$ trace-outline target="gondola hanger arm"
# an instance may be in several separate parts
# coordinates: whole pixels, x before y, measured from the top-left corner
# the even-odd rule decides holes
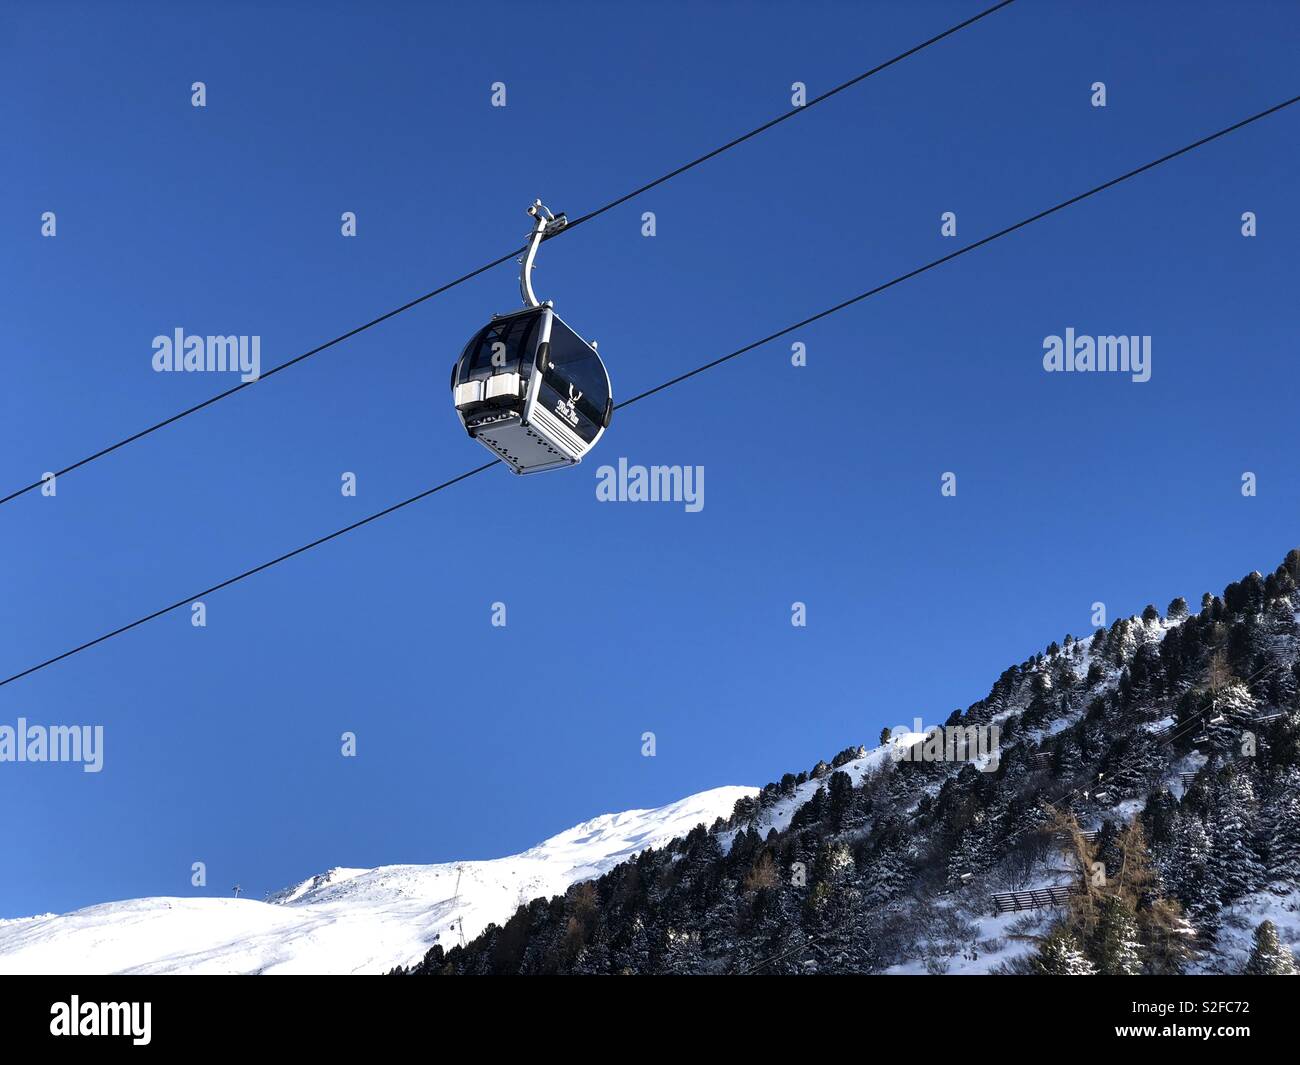
[[[528,238],[529,243],[524,257],[519,260],[522,266],[520,277],[520,289],[524,304],[528,307],[537,307],[541,305],[532,287],[531,276],[540,243],[561,231],[568,223],[566,214],[553,215],[539,200],[527,209],[527,213],[534,219],[534,226]]]

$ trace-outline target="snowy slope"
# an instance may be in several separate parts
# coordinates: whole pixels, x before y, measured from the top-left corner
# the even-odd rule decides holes
[[[781,799],[766,809],[748,826],[764,837],[772,829],[782,832],[788,828],[796,812],[819,790],[827,786],[829,775],[810,779],[797,786],[791,796]],[[839,770],[848,774],[855,787],[859,787],[867,774],[878,769],[901,751],[925,740],[925,733],[908,731],[897,733],[887,742],[867,751],[864,755],[840,765]],[[719,834],[719,840],[725,850],[729,850],[738,830],[730,829]]]
[[[978,916],[963,939],[940,944],[933,941],[918,944],[917,956],[887,969],[888,974],[918,975],[933,971],[953,975],[986,975],[999,964],[1031,951],[1035,947],[1034,936],[1046,934],[1062,914],[1058,908],[1031,911]],[[1225,909],[1223,923],[1212,950],[1187,969],[1190,974],[1239,974],[1251,953],[1254,930],[1262,920],[1271,920],[1277,929],[1281,943],[1300,955],[1300,888],[1278,882],[1269,889],[1252,893]],[[937,968],[928,968],[923,955],[940,959]],[[1045,881],[1032,887],[1047,886]]]
[[[571,883],[596,877],[647,847],[658,847],[702,824],[730,815],[738,798],[755,795],[757,789],[731,786],[706,791],[661,808],[604,815],[571,828],[518,855],[486,861],[331,870],[259,902],[251,899],[157,897],[102,904],[62,915],[0,920],[0,973],[374,973],[417,960],[437,941],[448,947],[478,935],[490,922],[503,923],[522,902],[563,892]]]

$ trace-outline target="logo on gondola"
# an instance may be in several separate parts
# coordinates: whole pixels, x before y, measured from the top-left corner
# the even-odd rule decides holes
[[[570,383],[568,387],[569,396],[567,400],[562,398],[558,400],[555,409],[556,414],[566,420],[571,426],[576,427],[580,421],[576,408],[576,404],[583,394],[580,390],[575,393],[574,386]]]

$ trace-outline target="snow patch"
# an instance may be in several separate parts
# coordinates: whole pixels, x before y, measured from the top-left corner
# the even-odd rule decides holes
[[[195,973],[378,973],[419,960],[435,942],[448,948],[478,935],[491,923],[503,924],[519,906],[539,897],[563,893],[573,883],[599,876],[642,850],[663,845],[730,814],[738,799],[757,794],[756,788],[730,786],[712,789],[660,808],[603,815],[554,836],[520,855],[486,861],[333,869],[279,892],[264,902],[243,898],[143,898],[92,906],[67,914],[0,921],[0,974]]]

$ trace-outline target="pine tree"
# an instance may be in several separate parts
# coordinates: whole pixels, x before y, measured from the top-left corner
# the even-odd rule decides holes
[[[1291,951],[1280,942],[1276,928],[1271,921],[1264,919],[1256,929],[1254,935],[1254,947],[1243,971],[1246,975],[1297,975],[1296,961]]]
[[[669,928],[666,934],[663,955],[658,971],[670,975],[697,975],[707,972],[701,948],[701,936],[699,932],[685,929]]]
[[[960,832],[948,856],[948,881],[951,886],[961,885],[964,876],[984,871],[992,860],[992,837],[990,820],[984,810],[976,809]]]
[[[1117,895],[1109,895],[1102,901],[1097,931],[1096,959],[1098,972],[1103,975],[1138,975],[1142,972],[1141,946],[1136,918],[1126,902]]]
[[[1300,769],[1292,765],[1278,779],[1274,801],[1270,805],[1267,841],[1268,873],[1273,879],[1293,883],[1300,880]]]
[[[887,904],[903,893],[912,882],[913,876],[907,852],[901,840],[883,842],[861,861],[863,894],[866,907],[875,910]]]
[[[622,935],[616,949],[611,956],[611,964],[616,966],[616,972],[632,975],[646,974],[649,970],[650,962],[650,938],[641,915],[639,913],[632,918],[631,925]]]
[[[746,893],[755,893],[773,889],[779,886],[780,876],[770,851],[764,850],[747,874],[744,880],[743,886]]]
[[[1103,783],[1106,789],[1118,799],[1147,795],[1163,770],[1163,763],[1157,743],[1148,730],[1139,729],[1117,743],[1103,765],[1106,771]]]
[[[1177,902],[1160,898],[1138,913],[1140,938],[1145,947],[1145,972],[1154,975],[1178,975],[1183,973],[1187,965],[1199,957],[1195,948],[1196,930],[1184,916]]]
[[[1033,972],[1039,975],[1094,975],[1097,969],[1080,950],[1074,936],[1063,928],[1058,928],[1045,940],[1032,964]]]
[[[1220,886],[1210,874],[1209,863],[1211,848],[1210,838],[1202,821],[1194,812],[1184,810],[1176,827],[1172,858],[1166,871],[1168,880],[1190,915],[1199,922],[1209,922],[1220,906]]]
[[[854,790],[851,777],[844,772],[837,769],[830,778],[828,793],[828,811],[832,827],[837,831],[844,828],[854,800]]]
[[[1053,759],[1053,768],[1061,780],[1067,780],[1073,777],[1080,769],[1082,765],[1082,754],[1078,743],[1072,734],[1066,734],[1058,744]]]
[[[1253,789],[1245,775],[1233,774],[1218,790],[1218,802],[1213,804],[1214,820],[1207,871],[1217,889],[1220,903],[1226,905],[1255,889],[1264,879],[1263,869],[1254,845],[1255,837],[1256,803]]]
[[[1203,720],[1202,731],[1210,736],[1209,746],[1213,750],[1225,753],[1240,754],[1237,748],[1243,731],[1252,730],[1259,712],[1257,703],[1247,687],[1239,681],[1234,680],[1211,695],[1211,705]]]
[[[1123,899],[1132,910],[1147,904],[1159,896],[1158,876],[1153,868],[1144,828],[1140,819],[1136,819],[1117,833],[1114,849],[1119,860],[1108,867],[1111,892]]]

